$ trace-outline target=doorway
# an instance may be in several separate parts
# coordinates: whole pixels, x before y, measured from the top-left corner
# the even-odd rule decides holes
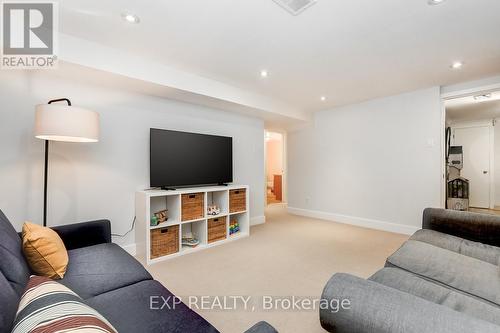
[[[285,178],[284,170],[285,168],[285,149],[284,136],[282,133],[267,131],[265,132],[266,158],[266,177],[265,182],[267,197],[266,201],[267,205],[280,203],[284,202]]]
[[[490,151],[492,150],[490,146],[491,125],[487,123],[483,125],[479,124],[475,125],[473,124],[467,127],[452,127],[452,139],[451,141],[453,146],[461,146],[463,153],[463,166],[460,173],[462,177],[469,181],[469,206],[473,208],[490,208],[490,196],[491,186],[493,186],[490,181],[490,168],[491,160]]]
[[[495,125],[500,117],[500,91],[478,93],[474,95],[445,100],[446,127],[448,128],[446,142],[446,191],[447,207],[452,209],[467,210],[498,214],[495,210],[500,209],[500,170],[494,170],[500,168],[500,127]]]

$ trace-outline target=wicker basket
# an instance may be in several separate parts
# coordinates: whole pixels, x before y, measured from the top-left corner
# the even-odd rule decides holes
[[[210,219],[208,221],[208,243],[212,243],[217,241],[226,239],[227,231],[226,221],[226,217],[222,217],[218,218]]]
[[[246,210],[246,190],[244,189],[234,189],[236,190],[231,190],[229,191],[230,213],[240,212]]]
[[[150,249],[151,253],[150,254],[151,259],[152,259],[179,252],[179,225],[169,227],[154,229],[150,231],[151,240]]]
[[[204,193],[194,193],[190,194],[183,194],[181,197],[181,209],[182,213],[181,217],[182,221],[187,221],[191,220],[200,219],[204,217]]]

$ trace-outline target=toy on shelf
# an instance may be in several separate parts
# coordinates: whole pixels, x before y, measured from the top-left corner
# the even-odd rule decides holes
[[[164,209],[166,210],[164,210],[157,212],[154,214],[157,218],[158,219],[158,223],[162,223],[167,221],[168,219],[168,215],[167,217],[168,210]]]
[[[150,226],[156,226],[158,225],[158,221],[157,217],[153,215],[154,216],[151,216],[150,222]]]
[[[182,245],[184,246],[193,247],[193,248],[197,246],[200,242],[197,238],[193,237],[192,233],[190,231],[182,236]]]
[[[240,227],[238,221],[234,220],[230,222],[229,233],[231,235],[238,233],[240,231]]]
[[[207,215],[214,215],[212,216],[219,215],[221,213],[221,209],[215,205],[209,205],[207,208]]]
[[[152,226],[156,226],[161,223],[165,222],[169,219],[168,218],[167,214],[168,210],[164,210],[157,212],[151,217],[150,224]]]

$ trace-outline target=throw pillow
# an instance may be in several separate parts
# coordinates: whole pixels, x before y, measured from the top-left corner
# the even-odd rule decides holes
[[[117,333],[116,329],[101,315],[97,311],[85,304],[79,296],[68,288],[57,282],[45,277],[36,276],[32,276],[29,281],[24,293],[22,296],[17,312],[12,333],[24,333],[28,332],[37,333],[55,333],[60,332],[69,333],[73,332],[100,333]]]
[[[68,263],[68,255],[66,249],[62,240],[56,232],[49,228],[26,222],[23,226],[22,232],[23,244],[23,252],[29,265],[33,272],[39,275],[56,279],[60,279],[64,277]]]

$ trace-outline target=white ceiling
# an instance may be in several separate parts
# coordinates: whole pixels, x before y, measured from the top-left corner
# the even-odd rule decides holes
[[[273,98],[304,111],[313,111],[432,86],[451,84],[493,75],[500,73],[500,0],[448,0],[437,6],[428,6],[426,0],[364,0],[344,1],[322,0],[298,16],[292,16],[271,0],[123,0],[119,1],[89,0],[60,1],[60,27],[63,33],[98,43],[183,71],[195,74],[255,93]],[[120,16],[124,11],[139,15],[141,23],[135,25],[124,22]],[[461,71],[450,70],[449,65],[457,59],[466,62]],[[269,77],[263,80],[259,74],[262,69],[269,70]],[[325,102],[320,101],[321,95],[328,96]]]
[[[460,121],[470,121],[500,118],[500,91],[495,92],[491,92],[491,98],[484,101],[479,101],[474,98],[474,96],[470,96],[453,99],[445,102],[447,121],[457,122]]]
[[[190,91],[185,91],[178,89],[173,89],[164,85],[138,79],[132,78],[106,71],[65,62],[60,62],[57,70],[43,71],[45,76],[70,80],[77,78],[80,82],[108,89],[117,89],[133,93],[181,101],[199,105],[219,110],[223,110],[237,113],[243,115],[257,117],[263,119],[267,130],[273,130],[280,131],[284,129],[297,129],[304,126],[304,119],[281,115],[275,112],[271,112],[219,99],[197,94]]]

